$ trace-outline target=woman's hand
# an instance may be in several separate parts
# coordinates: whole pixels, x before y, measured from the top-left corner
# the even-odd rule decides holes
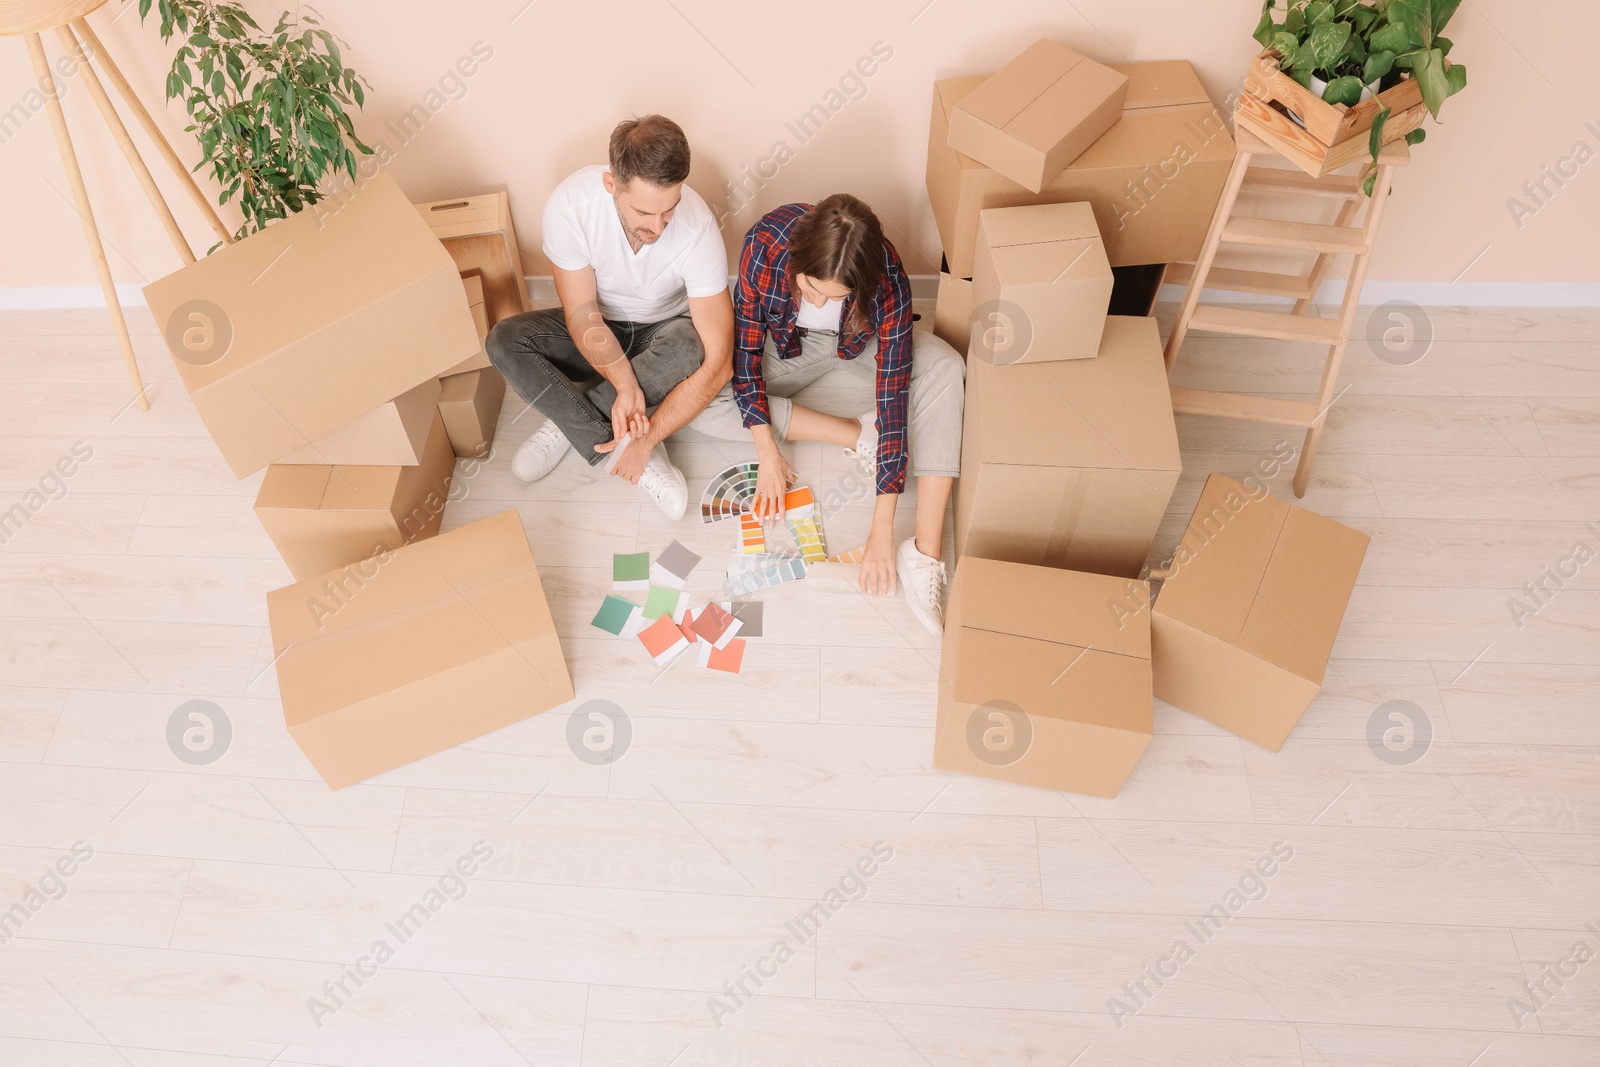
[[[757,493],[755,503],[755,513],[769,526],[784,517],[785,511],[784,501],[790,485],[796,480],[796,474],[775,443],[768,448],[760,449],[758,455]]]
[[[860,570],[859,588],[864,595],[887,596],[895,593],[897,568],[896,557],[892,536],[885,534],[880,536],[876,532],[869,536],[864,552]]]

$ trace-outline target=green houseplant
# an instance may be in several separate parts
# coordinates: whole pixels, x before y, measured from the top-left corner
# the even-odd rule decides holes
[[[237,202],[244,219],[235,240],[321,200],[323,180],[340,172],[356,177],[357,153],[373,153],[357,136],[347,109],[363,106],[366,80],[343,63],[339,41],[323,27],[315,10],[282,14],[269,34],[241,6],[228,0],[138,0],[141,20],[156,6],[162,40],[181,39],[165,84],[167,99],[182,98],[203,153],[196,170],[207,167],[222,189],[218,203]]]
[[[1279,53],[1278,69],[1310,89],[1320,81],[1322,100],[1353,107],[1369,93],[1376,94],[1399,83],[1403,77],[1413,77],[1430,115],[1437,120],[1443,101],[1466,86],[1466,67],[1447,58],[1454,44],[1442,32],[1462,0],[1288,0],[1281,24],[1272,17],[1277,0],[1263,0],[1261,15],[1253,36],[1263,47]],[[1372,163],[1363,186],[1370,196],[1373,172],[1382,141],[1382,130],[1389,113],[1387,107],[1375,115],[1370,136]],[[1406,135],[1408,144],[1421,143],[1426,131],[1417,128]]]

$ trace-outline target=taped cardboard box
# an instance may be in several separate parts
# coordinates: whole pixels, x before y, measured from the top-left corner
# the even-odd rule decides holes
[[[1107,605],[1129,597],[1128,582],[1106,576],[965,557],[959,559],[949,598],[941,655],[934,766],[1046,788],[1104,797],[1116,797],[1152,738],[1153,720],[1149,619],[1146,613],[1118,621]]]
[[[330,788],[341,788],[471,740],[573,699],[573,689],[541,582],[518,512],[514,510],[269,593],[268,608],[285,721],[293,738]]]
[[[1211,474],[1207,481],[1153,610],[1155,696],[1274,752],[1278,750],[1321,688],[1327,663],[1370,539],[1362,533],[1219,474]]]
[[[478,349],[478,341],[456,268],[389,175],[380,173],[347,197],[323,201],[145,287],[144,294],[174,356],[181,380],[234,475],[246,476],[445,371]]]
[[[528,295],[507,194],[498,192],[418,204],[416,210],[444,246],[462,274],[476,273],[483,287],[489,328],[509,316],[533,310]]]
[[[429,432],[441,392],[440,379],[431,378],[397,398],[366,413],[278,460],[279,464],[397,465],[401,466],[421,464]]]
[[[438,400],[438,412],[442,417],[455,456],[485,459],[490,453],[506,390],[506,381],[496,369],[487,368],[449,376],[441,380],[442,389]]]
[[[1128,88],[1128,75],[1094,61],[1058,42],[1042,38],[957,102],[949,120],[948,145],[1036,193],[1119,120]]]
[[[256,514],[295,578],[301,580],[438,533],[456,462],[440,411],[433,409],[421,462],[410,466],[329,465],[270,465],[255,502]]]
[[[1140,573],[1182,468],[1156,320],[1150,318],[1108,317],[1097,358],[996,367],[976,350],[968,361],[961,476],[955,487],[956,554],[1134,578]],[[974,331],[975,350],[984,334]]]
[[[980,213],[972,297],[978,307],[1006,310],[1017,320],[1009,325],[1017,333],[1004,344],[988,343],[977,350],[1004,364],[1082,359],[1096,357],[1113,288],[1112,272],[1089,204],[1073,203],[990,209]]]
[[[1044,203],[1086,202],[1092,205],[1111,266],[1192,261],[1197,258],[1236,152],[1225,118],[1215,109],[1187,61],[1164,61],[1113,67],[1130,77],[1121,119],[1036,194],[948,145],[949,122],[958,101],[985,81],[981,76],[935,82],[925,182],[950,272],[959,277],[972,276],[979,213],[984,209]]]
[[[964,357],[968,354],[969,336],[975,305],[972,280],[958,278],[946,272],[940,272],[933,321],[933,333],[944,340]]]

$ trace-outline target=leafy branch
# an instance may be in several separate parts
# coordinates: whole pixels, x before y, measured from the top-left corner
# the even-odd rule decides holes
[[[357,137],[348,111],[364,105],[366,79],[344,65],[338,39],[324,28],[315,10],[281,14],[271,33],[264,32],[242,5],[224,0],[139,0],[141,21],[156,6],[162,40],[181,39],[165,84],[166,99],[182,98],[203,153],[195,171],[207,167],[221,188],[219,204],[236,201],[245,220],[233,237],[237,240],[322,199],[324,179],[341,172],[356,178],[357,153],[368,155],[374,151]]]

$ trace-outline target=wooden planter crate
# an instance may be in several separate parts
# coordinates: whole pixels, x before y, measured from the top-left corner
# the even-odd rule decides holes
[[[426,220],[464,275],[472,274],[480,279],[484,294],[488,323],[491,327],[503,318],[532,310],[506,192],[491,193],[416,205],[419,214]]]
[[[1421,126],[1428,113],[1415,80],[1408,77],[1373,98],[1352,107],[1327,102],[1278,69],[1279,53],[1268,49],[1254,58],[1235,109],[1235,122],[1254,133],[1311,176],[1318,177],[1370,155],[1369,134],[1377,113],[1387,106],[1390,110],[1381,135],[1384,144],[1395,141]],[[1303,127],[1285,113],[1292,112],[1303,120]]]

